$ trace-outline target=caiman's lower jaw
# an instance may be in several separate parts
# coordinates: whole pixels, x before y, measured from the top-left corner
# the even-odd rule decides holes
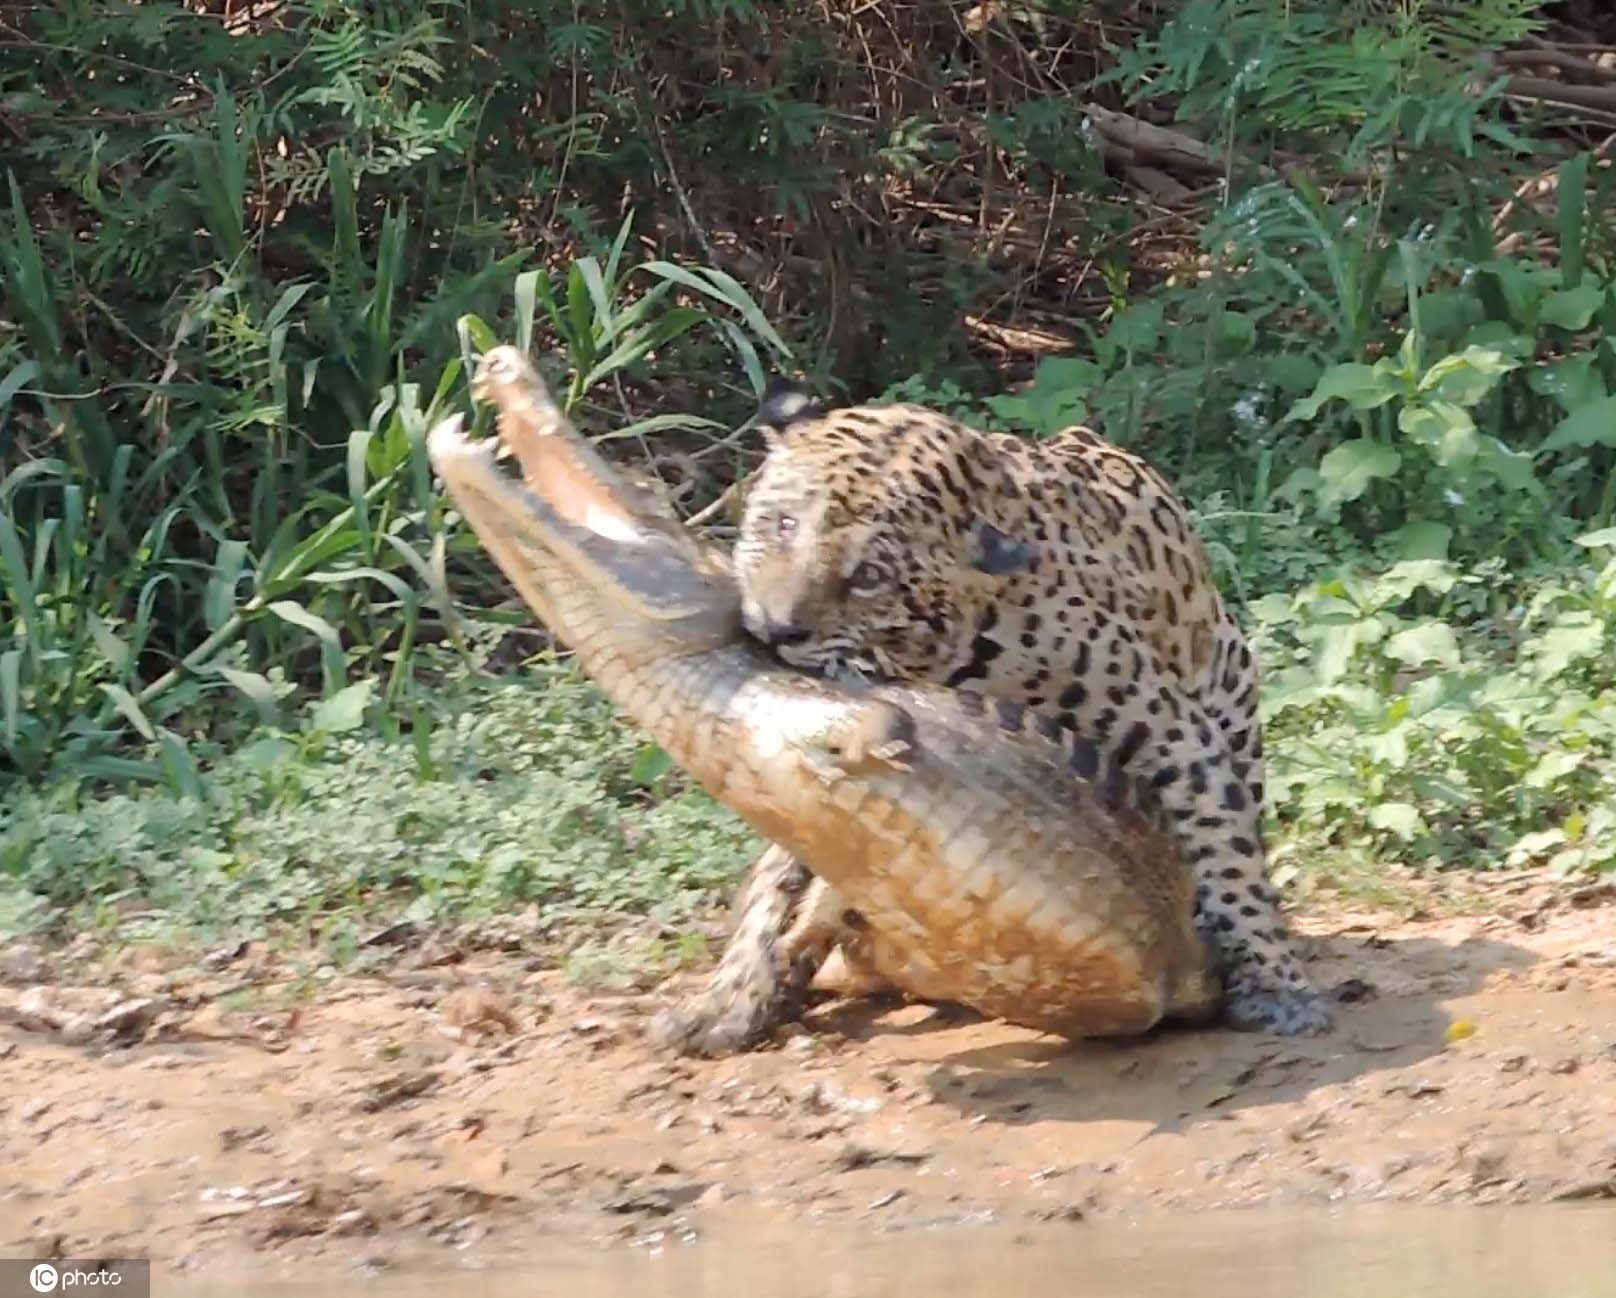
[[[487,471],[498,473],[515,481],[520,481],[520,468],[512,449],[496,435],[475,440],[465,433],[463,416],[455,414],[442,420],[429,431],[427,442],[429,457],[435,464],[455,460],[468,465],[479,465],[486,461]]]
[[[491,461],[498,455],[492,441],[488,439],[473,441],[464,433],[464,421],[461,415],[455,414],[443,419],[429,431],[427,442],[429,457],[435,464],[446,463],[452,460],[473,461],[484,459]]]

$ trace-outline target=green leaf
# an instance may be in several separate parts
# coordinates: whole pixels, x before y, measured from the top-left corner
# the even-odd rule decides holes
[[[11,744],[16,741],[20,716],[20,680],[21,650],[9,649],[0,654],[0,723],[3,723],[6,741]]]
[[[1459,353],[1445,357],[1432,365],[1420,380],[1419,391],[1442,401],[1468,407],[1478,404],[1492,389],[1500,377],[1519,367],[1520,362],[1497,349],[1470,345]]]
[[[647,744],[640,749],[631,766],[629,774],[631,780],[642,787],[653,787],[674,765],[672,758],[660,747],[654,744]]]
[[[1437,463],[1445,467],[1462,469],[1475,459],[1482,447],[1473,421],[1464,407],[1448,402],[1435,401],[1424,404],[1405,406],[1399,414],[1399,429],[1414,442],[1428,450]]]
[[[461,347],[463,365],[468,374],[475,372],[474,356],[491,350],[498,345],[498,337],[481,318],[473,314],[466,314],[457,319],[456,328]]]
[[[164,774],[171,788],[182,798],[189,797],[201,801],[206,801],[206,788],[199,769],[187,746],[182,738],[167,728],[158,733],[159,757]]]
[[[734,308],[756,336],[781,358],[790,361],[794,353],[769,323],[754,301],[734,278],[718,270],[709,268],[693,271],[665,261],[652,261],[643,264],[639,269],[694,290]]]
[[[1408,666],[1416,666],[1433,661],[1444,667],[1456,667],[1461,659],[1457,637],[1449,625],[1441,621],[1431,620],[1399,632],[1388,638],[1385,647],[1387,653]]]
[[[1348,363],[1331,367],[1321,377],[1311,395],[1296,402],[1282,422],[1313,419],[1328,402],[1338,399],[1345,400],[1353,409],[1366,410],[1377,408],[1397,395],[1401,387],[1395,376],[1383,370],[1379,364],[1372,366],[1355,363]]]
[[[1519,867],[1540,856],[1550,849],[1564,844],[1567,840],[1567,832],[1559,827],[1521,835],[1510,848],[1507,854],[1507,860],[1511,866]]]
[[[1544,500],[1543,489],[1536,479],[1532,454],[1522,451],[1516,451],[1495,438],[1489,437],[1483,440],[1479,463],[1495,476],[1501,484],[1512,489],[1526,491]]]
[[[299,302],[315,285],[311,282],[290,284],[282,293],[275,304],[267,314],[261,327],[262,331],[267,334],[275,330],[289,315]]]
[[[1147,299],[1131,304],[1115,316],[1105,336],[1105,341],[1110,349],[1136,353],[1153,351],[1161,339],[1163,327],[1163,308],[1160,302]]]
[[[36,379],[40,369],[35,361],[25,360],[16,365],[4,378],[0,378],[0,432],[4,431],[7,414],[17,391]]]
[[[1558,169],[1556,188],[1559,259],[1563,285],[1568,289],[1580,283],[1585,263],[1585,228],[1587,175],[1593,155],[1589,152],[1583,152],[1561,163]]]
[[[543,271],[527,271],[518,275],[515,282],[514,293],[516,305],[516,347],[524,356],[530,354],[538,296],[538,283]]]
[[[1315,638],[1315,669],[1320,681],[1327,684],[1338,682],[1345,676],[1360,646],[1376,643],[1384,633],[1384,626],[1378,618],[1371,618],[1332,625]]]
[[[1527,385],[1534,394],[1551,397],[1565,414],[1571,414],[1581,407],[1606,396],[1606,388],[1594,352],[1583,352],[1534,368],[1527,374]]]
[[[119,686],[108,683],[102,683],[99,688],[112,702],[117,710],[146,741],[155,741],[157,737],[155,729],[134,697],[126,690]]]
[[[347,446],[346,465],[349,500],[361,545],[368,555],[370,546],[369,531],[369,518],[366,496],[366,458],[373,434],[367,429],[355,429],[350,432]],[[389,390],[388,397],[393,395]]]
[[[1605,289],[1599,285],[1585,284],[1551,293],[1543,303],[1540,313],[1540,322],[1574,332],[1586,329],[1605,299]]]
[[[1544,632],[1530,641],[1528,647],[1533,657],[1538,679],[1547,680],[1559,675],[1574,662],[1598,656],[1603,651],[1605,640],[1604,624],[1585,612],[1568,613]]]
[[[1259,369],[1283,395],[1312,388],[1319,380],[1321,369],[1319,362],[1311,357],[1288,352],[1276,355],[1258,357]]]
[[[760,398],[766,386],[766,381],[761,361],[751,340],[734,321],[721,316],[711,318],[740,362],[753,395]]]
[[[1549,788],[1565,776],[1572,773],[1582,766],[1587,756],[1586,752],[1578,752],[1565,749],[1551,749],[1541,757],[1522,779],[1522,783],[1528,787],[1542,789]]]
[[[312,730],[330,734],[343,734],[359,728],[363,722],[364,711],[370,702],[375,688],[375,680],[367,677],[344,688],[312,709],[309,721]]]
[[[130,651],[128,645],[101,616],[93,612],[86,612],[86,623],[97,648],[116,672],[121,676],[130,660]]]
[[[1535,325],[1540,305],[1550,290],[1550,272],[1534,264],[1506,259],[1499,259],[1488,263],[1482,268],[1496,283],[1511,321],[1516,325],[1529,330]]]
[[[340,639],[334,627],[324,619],[312,613],[293,601],[283,600],[267,604],[267,610],[282,620],[311,632],[318,638],[321,646],[323,675],[327,694],[335,691],[344,675],[344,660]]]
[[[1443,561],[1448,558],[1453,532],[1452,527],[1429,520],[1416,520],[1405,524],[1387,535],[1387,540],[1403,560],[1428,560]]]
[[[1402,715],[1391,715],[1399,706],[1400,701],[1387,709],[1385,719],[1395,722],[1391,729],[1378,733],[1371,733],[1363,743],[1363,753],[1378,767],[1394,771],[1405,770],[1409,763],[1408,727]]]
[[[1212,316],[1211,325],[1214,349],[1220,358],[1225,359],[1241,356],[1251,352],[1256,343],[1257,325],[1253,316],[1239,311],[1219,310]]]
[[[1588,548],[1597,548],[1616,547],[1616,527],[1609,527],[1584,534],[1575,538],[1575,543]]]
[[[277,688],[269,679],[259,673],[219,665],[212,670],[262,709],[268,710],[273,708],[280,695],[290,690],[290,685]]]
[[[209,631],[218,631],[235,611],[238,582],[247,557],[247,543],[240,540],[226,540],[221,542],[208,580],[204,601],[204,615]]]
[[[1398,351],[1395,365],[1389,364],[1389,358],[1385,358],[1375,364],[1377,369],[1385,369],[1406,381],[1414,378],[1421,362],[1421,340],[1416,330],[1411,329],[1403,335]],[[1400,241],[1400,246],[1406,249],[1410,245]]]
[[[585,392],[616,371],[635,363],[649,353],[686,332],[696,324],[708,318],[704,312],[690,308],[673,308],[653,324],[635,332],[620,343],[612,352],[600,359],[578,383],[578,392]]]
[[[616,427],[606,432],[595,435],[592,441],[603,442],[641,437],[654,432],[672,429],[696,431],[725,429],[725,425],[717,421],[691,414],[665,413]]]
[[[414,602],[415,595],[406,582],[394,574],[371,566],[357,566],[336,571],[308,573],[305,579],[309,583],[323,585],[339,585],[368,580],[373,580],[382,585],[402,603],[407,605]]]
[[[1092,362],[1078,358],[1044,358],[1039,364],[1032,382],[1021,392],[989,398],[985,404],[995,415],[1023,423],[1037,434],[1050,435],[1081,422],[1085,416],[1087,394],[1104,380],[1104,372]]]
[[[35,594],[20,536],[7,514],[0,511],[0,571],[22,626],[23,638],[37,671],[45,647],[43,629],[39,624]]]
[[[1405,561],[1394,565],[1375,580],[1371,600],[1375,608],[1382,608],[1405,601],[1417,590],[1424,589],[1440,595],[1451,590],[1456,580],[1453,566],[1447,562],[1427,559]]]
[[[613,336],[612,322],[614,314],[611,299],[611,292],[606,283],[604,274],[597,260],[591,256],[576,261],[575,266],[588,293],[593,319],[593,329],[597,338],[604,339]]]
[[[1405,843],[1411,841],[1425,831],[1426,827],[1417,809],[1409,803],[1390,802],[1377,804],[1368,811],[1367,820],[1371,827],[1392,833]]]
[[[1370,439],[1356,439],[1339,445],[1323,457],[1317,469],[1323,484],[1319,498],[1326,504],[1337,504],[1357,500],[1375,479],[1392,477],[1401,465],[1401,458],[1396,450]]]
[[[1582,407],[1563,419],[1543,442],[1538,450],[1545,452],[1575,446],[1616,445],[1616,396],[1607,396]]]

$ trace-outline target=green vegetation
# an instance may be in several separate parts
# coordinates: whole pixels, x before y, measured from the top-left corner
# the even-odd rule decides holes
[[[28,9],[0,30],[0,123],[10,134],[0,260],[0,926],[316,932],[340,949],[359,925],[405,911],[439,920],[536,905],[543,924],[652,912],[673,929],[720,893],[745,855],[746,837],[627,734],[543,647],[432,485],[421,442],[430,421],[463,401],[465,354],[495,334],[564,358],[570,406],[694,515],[742,477],[759,448],[731,436],[771,369],[796,372],[840,396],[905,395],[1036,437],[1083,419],[1163,465],[1197,507],[1227,588],[1247,610],[1265,657],[1277,858],[1286,877],[1347,877],[1380,861],[1612,869],[1616,755],[1616,349],[1608,126],[1616,120],[1616,25],[1599,7],[1510,1],[1216,0],[855,7],[688,0],[663,5],[301,2],[266,8],[88,0]]]
[[[418,708],[405,739],[366,724],[366,709],[376,707],[368,678],[306,708],[297,730],[260,729],[257,737],[211,764],[196,797],[176,797],[166,789],[101,799],[68,798],[52,792],[17,794],[0,858],[9,886],[0,925],[14,929],[50,920],[82,932],[116,921],[126,936],[209,943],[283,937],[315,944],[337,956],[353,956],[369,933],[398,918],[436,924],[523,916],[523,934],[560,936],[629,914],[648,917],[655,932],[676,937],[730,885],[747,861],[750,834],[699,791],[669,786],[659,754],[617,721],[609,704],[572,669],[548,662],[511,680],[459,682],[444,700]]]

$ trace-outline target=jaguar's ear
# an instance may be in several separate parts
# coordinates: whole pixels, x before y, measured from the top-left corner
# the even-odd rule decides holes
[[[977,519],[972,526],[968,551],[968,561],[973,568],[987,575],[998,576],[1024,571],[1031,566],[1037,554],[1036,547],[1009,535],[984,520]]]
[[[775,377],[766,387],[752,422],[762,428],[766,440],[772,445],[780,443],[792,425],[822,413],[820,405],[806,388],[789,380]]]

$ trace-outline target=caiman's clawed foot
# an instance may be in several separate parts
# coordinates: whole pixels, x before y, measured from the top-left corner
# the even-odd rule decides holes
[[[884,769],[902,771],[913,769],[909,759],[914,753],[915,724],[911,714],[895,704],[870,700],[848,710],[818,732],[800,739],[799,746],[806,760],[821,780],[829,784],[848,775],[872,774]]]

